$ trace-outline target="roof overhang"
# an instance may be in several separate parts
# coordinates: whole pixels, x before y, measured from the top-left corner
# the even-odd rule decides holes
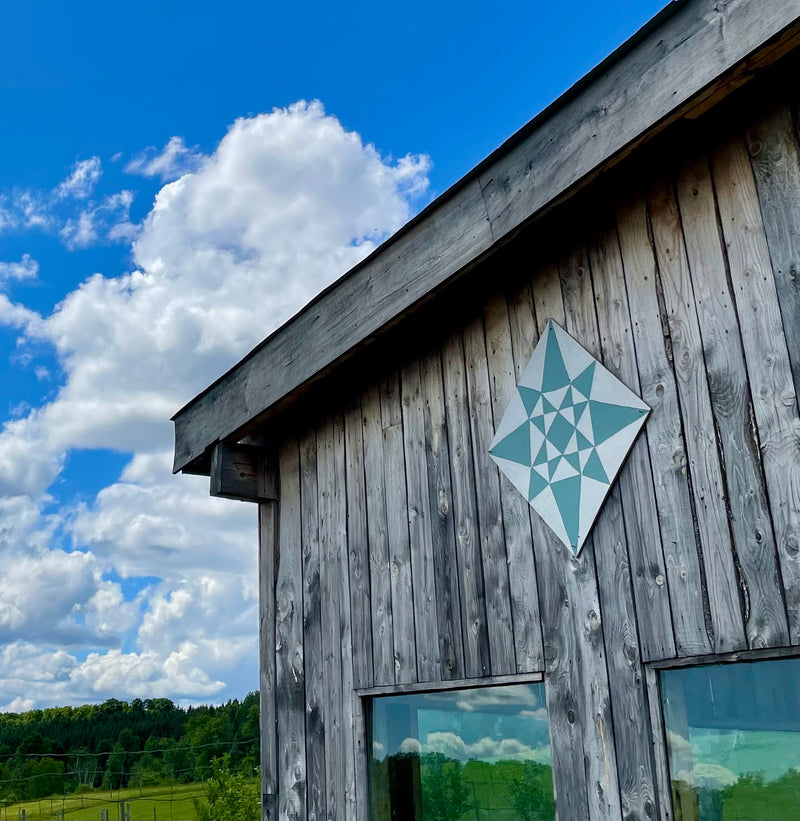
[[[774,60],[800,44],[800,4],[795,0],[692,0],[671,3],[639,32],[359,264],[336,281],[176,414],[174,471],[209,474],[212,450],[217,442],[239,442],[313,382],[329,374],[357,350],[392,327],[522,229],[565,200],[680,117],[698,115]]]

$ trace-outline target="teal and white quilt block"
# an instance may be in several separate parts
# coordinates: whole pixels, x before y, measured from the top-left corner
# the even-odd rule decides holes
[[[606,369],[558,325],[550,319],[535,349],[496,431],[490,450],[492,459],[561,541],[576,555],[584,544],[609,490],[650,410],[648,406]]]

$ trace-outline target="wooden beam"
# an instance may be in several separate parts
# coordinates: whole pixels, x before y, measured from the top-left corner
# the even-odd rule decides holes
[[[262,502],[279,499],[278,490],[277,465],[274,454],[268,449],[251,445],[241,445],[218,442],[214,447],[212,454],[210,476],[210,495],[239,501]]]
[[[331,286],[174,417],[176,436],[174,471],[190,467],[217,441],[240,437],[267,416],[270,408],[329,371],[361,345],[375,338],[532,220],[572,194],[726,83],[739,66],[757,53],[784,49],[782,35],[800,19],[797,0],[732,0],[723,4],[712,0],[689,0],[638,34],[349,273]]]

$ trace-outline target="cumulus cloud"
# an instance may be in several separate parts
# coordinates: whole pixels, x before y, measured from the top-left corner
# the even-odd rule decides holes
[[[31,258],[29,254],[23,254],[20,262],[4,262],[0,261],[0,288],[12,281],[19,281],[36,278],[38,274],[39,268],[38,262]]]
[[[464,761],[472,759],[491,760],[530,760],[542,763],[550,763],[550,750],[549,745],[530,746],[515,738],[507,738],[495,739],[484,737],[472,743],[465,742],[461,736],[453,732],[429,732],[421,751],[441,753],[449,757]]]
[[[19,590],[1,595],[0,704],[13,705],[22,693],[46,704],[119,696],[169,695],[177,700],[240,694],[257,683],[256,519],[253,506],[209,498],[207,479],[171,476],[171,414],[317,293],[366,255],[410,217],[427,185],[428,158],[419,156],[389,160],[326,112],[320,103],[303,103],[234,122],[213,152],[203,158],[177,138],[148,160],[147,173],[166,176],[193,168],[162,187],[140,229],[129,223],[130,191],[92,201],[92,167],[75,167],[62,185],[65,199],[80,199],[80,211],[59,230],[70,248],[109,237],[115,231],[132,245],[133,270],[118,276],[93,275],[68,294],[50,314],[40,314],[0,293],[0,323],[18,330],[23,346],[51,345],[64,378],[53,399],[4,424],[0,433],[0,497],[14,507],[11,526],[0,517],[0,548],[6,568],[19,583]],[[112,449],[132,455],[122,475],[88,503],[67,505],[46,516],[48,494],[73,449]],[[34,586],[23,579],[40,579],[53,598],[37,616]],[[151,579],[139,593],[130,593],[126,579]],[[85,658],[60,648],[67,645],[91,650]]]
[[[202,163],[204,156],[196,147],[187,147],[183,138],[179,136],[173,136],[160,152],[153,145],[137,155],[127,163],[124,170],[129,174],[136,174],[147,177],[158,177],[164,182],[171,181],[186,173],[196,170]]]

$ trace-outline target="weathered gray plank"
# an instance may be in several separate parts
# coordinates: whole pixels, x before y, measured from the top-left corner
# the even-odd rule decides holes
[[[531,518],[543,630],[547,697],[557,814],[558,819],[619,819],[621,811],[604,645],[592,539],[587,540],[579,557],[574,557],[534,511]],[[522,338],[532,338],[542,331],[550,317],[564,326],[565,316],[557,268],[549,263],[534,277],[533,294],[537,312],[535,317],[518,314],[513,325],[518,328],[527,319],[530,329]],[[584,763],[582,767],[575,767],[576,760]]]
[[[230,437],[275,403],[310,380],[447,281],[501,238],[577,186],[645,137],[666,127],[695,97],[726,81],[724,74],[799,17],[794,0],[774,0],[767,15],[755,0],[732,0],[724,4],[708,0],[697,0],[684,5],[628,52],[605,66],[580,91],[571,93],[531,125],[523,139],[516,138],[486,167],[472,174],[397,235],[252,352],[245,360],[176,415],[175,470],[183,469],[216,441]]]
[[[426,692],[449,691],[462,688],[472,688],[504,685],[508,684],[535,683],[543,681],[543,673],[527,673],[519,674],[516,673],[504,676],[487,676],[479,679],[471,678],[452,680],[445,680],[438,682],[426,682],[397,685],[379,686],[358,691],[360,698],[404,693],[409,694]]]
[[[385,380],[381,387],[381,399],[383,426],[383,464],[387,522],[389,557],[391,570],[392,620],[395,678],[396,683],[417,681],[416,646],[414,628],[414,608],[408,522],[408,515],[401,405],[398,380],[395,374],[391,379]]]
[[[260,745],[262,807],[262,821],[272,821],[276,818],[278,781],[277,724],[275,690],[275,568],[278,537],[278,503],[274,501],[259,503],[259,659]]]
[[[455,544],[453,505],[443,386],[441,356],[438,347],[421,358],[420,373],[422,391],[428,492],[438,628],[439,654],[441,666],[441,677],[447,679],[459,679],[463,677],[464,657],[458,583],[458,567]]]
[[[502,519],[499,481],[495,465],[491,462],[488,451],[494,432],[483,321],[480,316],[467,322],[463,331],[465,360],[477,509],[486,600],[486,612],[492,675],[505,674],[516,670],[508,571]]]
[[[408,497],[408,523],[414,610],[418,681],[433,681],[441,678],[433,555],[430,501],[428,490],[428,467],[426,463],[425,428],[419,360],[414,358],[403,367],[401,375],[402,406],[406,485]]]
[[[740,603],[739,582],[746,586],[751,603],[757,610],[782,611],[783,607],[780,588],[771,589],[759,573],[748,573],[749,566],[740,562],[741,580],[737,580],[733,545],[725,503],[725,489],[719,455],[699,325],[688,264],[681,231],[680,218],[671,183],[662,177],[654,181],[650,194],[651,222],[672,346],[672,353],[681,405],[698,532],[702,548],[710,615],[713,628],[712,642],[714,650],[720,653],[742,648],[758,640],[757,632],[749,630],[747,638]]]
[[[711,646],[704,615],[702,579],[696,542],[686,466],[686,454],[674,375],[665,347],[664,336],[657,331],[661,326],[661,316],[656,289],[655,259],[648,235],[645,200],[636,194],[617,208],[619,241],[627,290],[633,340],[642,399],[653,409],[646,424],[646,438],[649,449],[670,594],[677,650],[681,655],[694,655],[709,651]]]
[[[300,511],[301,517],[303,580],[303,627],[305,674],[306,767],[307,777],[307,812],[309,821],[321,821],[327,817],[326,804],[325,722],[321,607],[319,521],[317,470],[317,444],[315,432],[313,428],[300,439]]]
[[[282,443],[278,455],[281,492],[279,527],[279,553],[275,597],[276,683],[277,733],[279,745],[278,802],[278,817],[287,821],[298,821],[306,816],[305,686],[304,679],[302,544],[301,527],[300,467],[298,440],[288,436]]]
[[[445,342],[442,349],[444,391],[453,499],[453,508],[464,655],[464,672],[467,677],[487,676],[491,673],[482,564],[478,527],[465,366],[461,332],[450,335]]]
[[[363,448],[362,415],[360,402],[357,398],[344,414],[345,434],[347,519],[347,536],[349,567],[350,606],[352,635],[353,680],[356,687],[372,686],[373,680],[373,660],[371,614],[369,549],[367,526],[367,510]]]
[[[653,769],[649,727],[641,718],[648,713],[643,670],[638,643],[637,621],[630,575],[630,565],[619,488],[615,482],[597,519],[592,533],[608,673],[608,683],[613,709],[612,715],[620,793],[621,817],[627,821],[656,818],[655,774]],[[559,262],[567,331],[599,361],[601,353],[591,276],[585,249],[576,243],[571,253]]]
[[[800,423],[797,404],[769,254],[761,220],[752,172],[744,142],[732,136],[712,153],[713,176],[743,345],[752,394],[753,406],[784,588],[786,593],[790,634],[793,643],[800,643]]]
[[[644,661],[674,656],[675,650],[669,590],[666,583],[667,578],[645,430],[636,440],[620,472],[618,485],[623,508],[639,631],[639,644]],[[589,244],[589,257],[593,282],[603,365],[636,394],[640,389],[627,302],[623,297],[625,287],[619,246],[615,227],[606,225],[594,234]],[[690,614],[695,612],[696,602],[677,602],[680,607],[689,607]]]
[[[673,821],[669,771],[667,761],[666,737],[663,722],[663,713],[661,706],[657,671],[650,666],[645,669],[650,727],[652,732],[653,756],[655,765],[658,805],[656,817],[664,821]]]
[[[356,799],[355,819],[368,819],[369,792],[368,775],[368,756],[366,747],[367,731],[363,700],[354,691],[352,695],[354,731],[355,757]]]
[[[517,672],[529,672],[543,669],[543,650],[537,597],[531,593],[538,588],[533,554],[528,503],[504,475],[500,473],[502,511],[509,575],[509,584],[514,632],[516,665]],[[491,298],[484,309],[484,318],[493,415],[496,427],[502,418],[512,394],[516,389],[516,377],[512,352],[507,301],[502,293]]]
[[[726,274],[726,263],[720,241],[711,177],[705,157],[693,157],[681,166],[677,178],[677,193],[704,353],[715,426],[722,455],[722,468],[727,489],[727,501],[737,558],[745,578],[758,589],[765,584],[769,590],[780,584],[773,530],[766,497],[757,440],[754,436],[752,408],[736,313]],[[749,594],[745,599],[745,619],[749,641],[759,638],[768,645],[784,642],[787,635],[785,617],[750,606]]]
[[[343,605],[340,586],[340,551],[343,547],[338,520],[343,518],[344,499],[340,498],[336,440],[342,421],[337,425],[334,417],[329,417],[317,428],[317,457],[320,557],[320,563],[323,671],[323,690],[325,726],[326,806],[328,821],[345,818],[345,746],[347,742],[346,729],[343,725],[342,690],[343,651],[340,645],[340,622]]]
[[[367,523],[369,547],[370,590],[374,684],[389,684],[395,681],[392,623],[391,576],[389,557],[385,486],[383,468],[383,431],[381,420],[380,393],[378,385],[373,385],[363,394],[361,402],[362,414]]]
[[[764,228],[769,249],[777,294],[791,364],[795,393],[800,397],[800,278],[800,163],[790,107],[784,102],[770,101],[749,126],[746,135],[757,188]]]

